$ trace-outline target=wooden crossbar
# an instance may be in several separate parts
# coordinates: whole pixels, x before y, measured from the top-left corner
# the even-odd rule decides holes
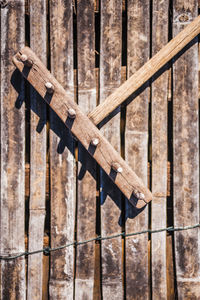
[[[99,105],[91,112],[88,115],[94,124],[98,124],[121,104],[137,90],[159,70],[177,54],[194,38],[200,33],[200,16],[199,16],[192,22],[174,38],[168,43],[155,55],[127,80],[118,88],[110,95]]]
[[[134,206],[141,209],[147,203],[152,200],[152,194],[133,171],[121,157],[87,116],[83,113],[75,102],[69,97],[64,89],[46,68],[35,54],[30,48],[26,47],[13,56],[13,62],[18,69],[44,99],[60,118],[73,134],[82,144],[119,188],[121,191]]]

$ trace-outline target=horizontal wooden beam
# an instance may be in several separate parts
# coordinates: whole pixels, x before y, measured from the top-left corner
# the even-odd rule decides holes
[[[80,109],[76,103],[69,97],[64,89],[46,68],[43,64],[30,48],[26,47],[13,57],[13,62],[26,79],[28,80],[35,89],[45,100],[70,130],[102,168],[114,182],[131,203],[138,208],[142,208],[147,203],[152,200],[152,193],[145,187],[143,183],[106,139],[99,130]],[[94,143],[94,139],[98,142]]]
[[[129,97],[135,92],[157,72],[177,54],[194,38],[200,33],[200,15],[166,45],[125,82],[118,88],[99,105],[91,112],[88,115],[94,124],[98,124],[121,104]],[[178,21],[180,22],[187,19],[180,16]]]

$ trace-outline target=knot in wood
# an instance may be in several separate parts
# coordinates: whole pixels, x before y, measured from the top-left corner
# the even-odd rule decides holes
[[[189,16],[187,14],[183,14],[179,17],[179,21],[182,22],[187,22],[189,20]]]

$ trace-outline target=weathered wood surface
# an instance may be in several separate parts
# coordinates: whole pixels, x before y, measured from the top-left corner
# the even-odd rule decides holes
[[[175,296],[174,281],[175,283],[174,261],[173,244],[173,237],[172,235],[168,235],[166,239],[167,241],[166,249],[167,263],[167,300],[174,300],[176,299]]]
[[[168,97],[168,68],[165,68],[165,70],[156,80],[153,76],[152,85],[151,109],[152,125],[152,190],[154,201],[151,207],[151,226],[153,230],[159,228],[165,228],[167,224],[167,209],[166,205],[167,189],[167,156],[168,150],[167,139]],[[166,248],[166,232],[153,233],[151,238],[152,244],[151,250],[152,256],[152,295],[153,299],[167,299]],[[166,45],[168,41],[168,15],[169,1],[162,2],[158,0],[153,0],[152,23],[152,56],[159,52],[165,44]]]
[[[98,124],[121,104],[130,96],[135,92],[161,68],[169,61],[186,45],[196,36],[199,34],[200,30],[200,16],[199,16],[181,32],[173,39],[166,45],[153,57],[144,65],[136,72],[123,84],[110,95],[106,100],[96,107],[97,108],[87,116],[93,121],[94,124]]]
[[[11,63],[12,56],[19,48],[24,46],[24,0],[18,0],[16,1],[7,1],[7,5],[1,8],[1,67],[1,116],[0,120],[1,134],[1,144],[0,148],[1,158],[1,164],[0,185],[1,189],[0,210],[0,254],[7,256],[19,253],[25,251],[24,220],[24,198],[25,164],[24,160],[25,152],[25,136],[24,99],[24,81],[18,72],[13,74],[14,69]],[[0,291],[0,299],[22,300],[26,298],[25,258],[22,257],[12,261],[1,261],[0,280],[1,284]]]
[[[94,0],[81,0],[77,2],[77,59],[78,63],[77,68],[77,78],[78,104],[82,111],[86,114],[96,107],[96,89],[95,66],[95,39],[94,6]],[[89,239],[95,236],[96,222],[96,162],[83,147],[79,143],[78,152],[79,167],[78,172],[77,226],[77,240],[78,242]],[[95,242],[77,246],[76,267],[75,292],[75,299],[93,299],[94,278],[95,264]],[[88,171],[92,169],[92,174]]]
[[[198,103],[198,39],[194,39],[185,52],[173,63],[173,144],[174,148],[173,167],[173,173],[174,183],[173,187],[174,195],[174,227],[191,225],[199,223],[199,126]],[[178,295],[179,299],[199,299],[200,294],[199,290],[200,282],[200,241],[199,228],[185,231],[175,232],[176,277],[178,290]],[[180,1],[173,1],[173,34],[175,35],[179,32],[197,16],[198,4],[198,0]]]
[[[74,146],[73,138],[70,133],[54,112],[50,109],[50,184],[51,206],[51,247],[55,247],[66,244],[74,240],[75,206],[75,182],[76,178],[75,171]],[[74,96],[73,51],[73,13],[72,0],[65,1],[50,1],[50,39],[51,61],[51,70],[66,90],[66,94],[71,97],[73,102]],[[73,299],[73,293],[74,251],[73,246],[65,249],[51,253],[50,280],[49,287],[50,299],[66,299],[66,294],[68,299]]]
[[[43,266],[43,270],[42,287],[42,300],[49,300],[49,269],[50,263],[49,256],[43,255],[43,260],[42,262]],[[44,247],[48,247],[49,245],[49,236],[45,235],[44,237],[44,241],[43,245]]]
[[[45,209],[45,191],[46,169],[46,104],[38,93],[33,88],[30,92],[31,126],[30,133],[30,189],[29,212],[29,227],[28,251],[34,251],[43,248]],[[33,50],[38,55],[46,66],[46,54],[46,0],[38,1],[36,6],[34,1],[29,1],[30,9],[30,45]],[[28,271],[27,294],[28,299],[42,299],[43,267],[43,253],[37,253],[39,254],[28,256]]]
[[[135,173],[126,163],[96,127],[81,111],[77,105],[68,95],[63,88],[58,82],[50,73],[41,62],[36,55],[32,52],[30,48],[26,47],[13,57],[13,62],[23,75],[39,93],[56,113],[65,124],[94,158],[134,206],[140,208],[150,201],[152,196],[150,191],[145,187],[141,180]],[[32,68],[25,66],[21,59],[22,53],[28,56],[30,60],[34,62]],[[54,93],[52,94],[48,92],[45,86],[45,82],[50,82],[54,88]],[[96,137],[99,141],[98,146],[92,146],[91,141]],[[115,169],[116,163],[120,169],[117,172]],[[77,117],[73,118],[74,111]]]
[[[147,186],[148,154],[148,111],[149,89],[146,85],[146,89],[126,107],[125,145],[125,159],[130,166],[136,171],[137,175],[141,177]],[[127,3],[127,50],[127,77],[129,78],[149,59],[149,49],[150,45],[149,40],[149,14],[150,12],[149,1],[137,1],[129,0]],[[142,235],[129,237],[126,238],[125,268],[126,266],[126,299],[148,299],[148,237],[147,233]],[[146,209],[137,215],[138,212],[126,201],[125,214],[125,225],[126,233],[135,232],[142,230],[146,230],[148,227],[148,210]]]
[[[100,104],[121,84],[121,51],[122,47],[121,43],[122,35],[122,4],[121,0],[103,0],[101,2],[100,55],[100,82],[99,84]],[[123,299],[123,287],[122,280],[123,276],[122,255],[122,244],[121,237],[120,237],[109,240],[101,241],[102,281],[102,295],[103,299]],[[101,232],[102,236],[109,236],[109,235],[121,233],[122,229],[121,230],[120,218],[122,219],[122,197],[121,193],[110,180],[103,170],[101,170],[100,177],[100,181],[101,191],[100,195],[101,203]],[[120,153],[120,114],[117,114],[103,127],[101,131],[118,153]],[[106,151],[104,155],[108,155]]]

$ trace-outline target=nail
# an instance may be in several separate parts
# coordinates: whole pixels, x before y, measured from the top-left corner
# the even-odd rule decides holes
[[[113,162],[111,166],[114,171],[118,173],[122,173],[123,169],[120,165],[119,163],[115,162],[114,163]]]
[[[99,143],[99,139],[98,138],[94,138],[91,140],[91,144],[94,146],[97,146]]]
[[[76,117],[76,113],[74,109],[70,108],[68,111],[68,114],[70,118],[75,118]]]
[[[46,82],[45,85],[46,88],[48,93],[51,94],[53,94],[54,90],[54,86],[49,82]]]
[[[21,60],[24,64],[24,65],[28,67],[32,67],[33,63],[32,60],[28,59],[27,55],[26,54],[22,54],[21,56]]]

